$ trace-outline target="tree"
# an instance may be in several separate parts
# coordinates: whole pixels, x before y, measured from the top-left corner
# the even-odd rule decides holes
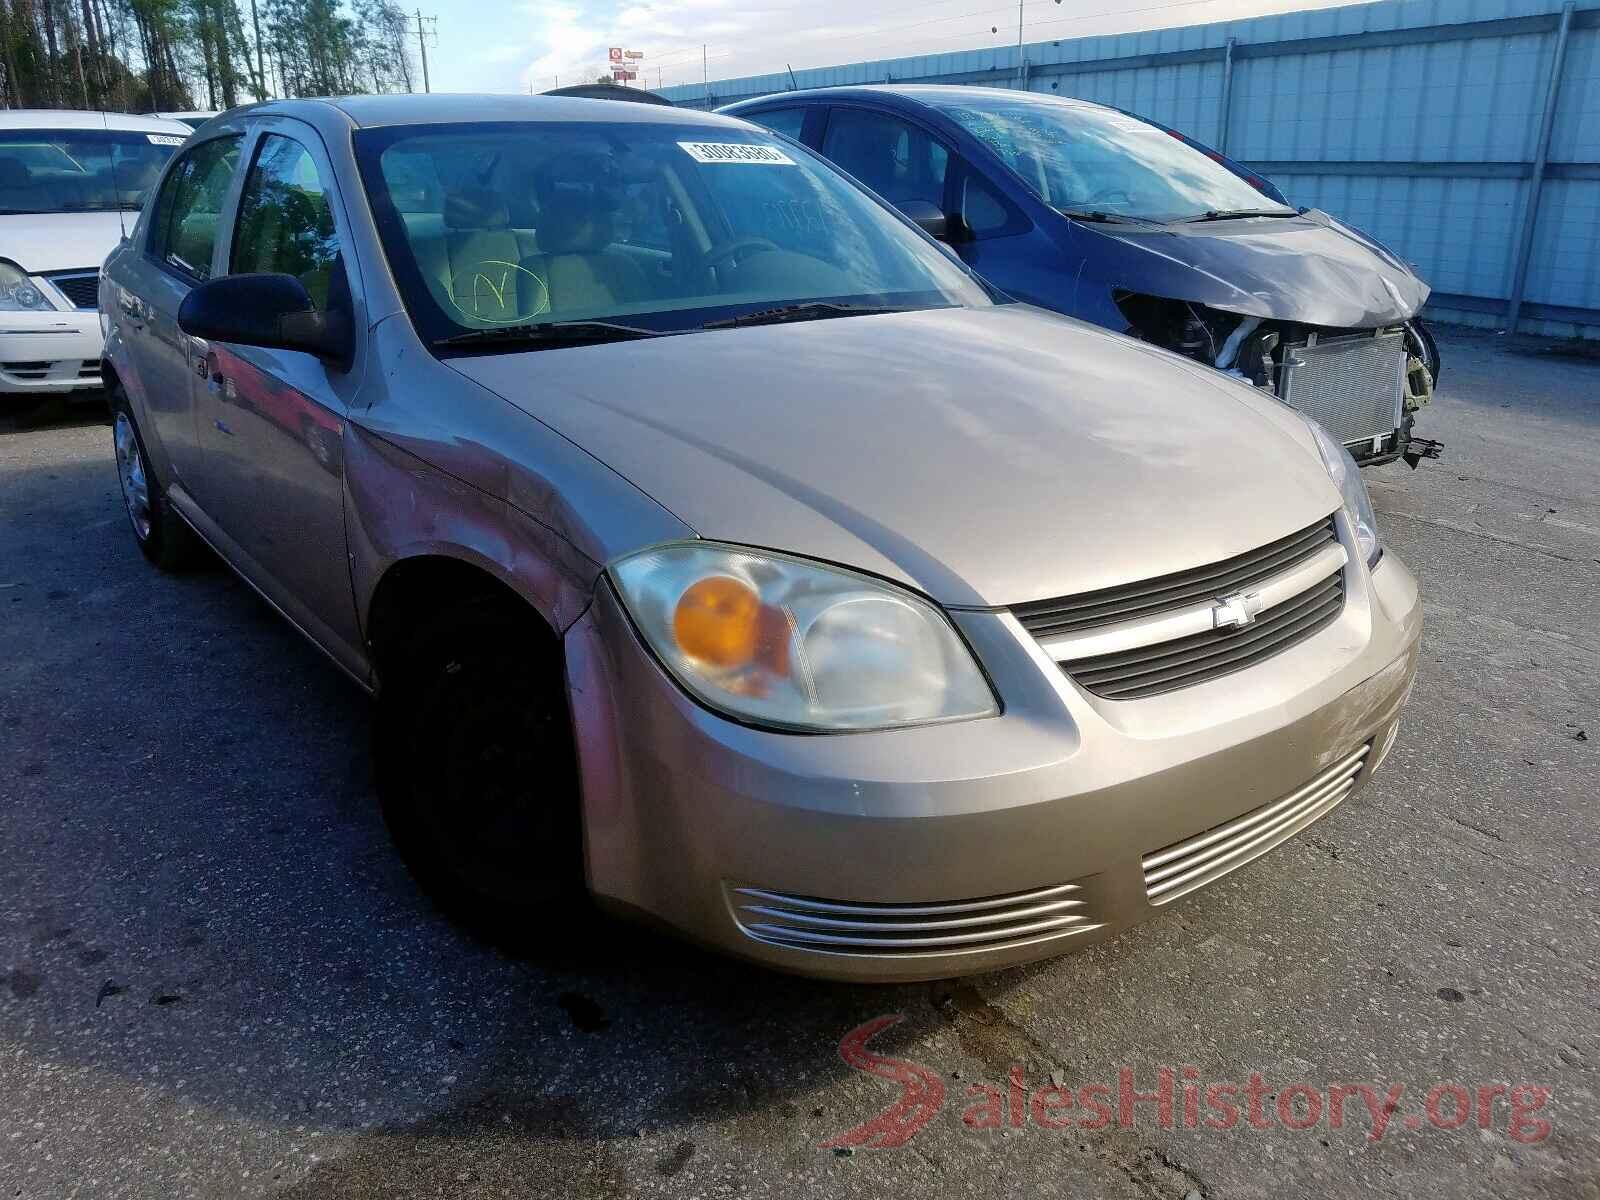
[[[247,13],[239,0],[0,0],[0,103],[13,107],[74,107],[135,111],[225,108],[271,95],[323,95],[363,91],[410,91],[414,85],[406,13],[392,0],[250,0]]]

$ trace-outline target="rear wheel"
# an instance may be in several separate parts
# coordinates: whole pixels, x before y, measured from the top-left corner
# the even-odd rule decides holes
[[[202,543],[172,506],[152,468],[134,417],[125,395],[118,386],[109,392],[117,468],[124,504],[139,548],[147,559],[162,570],[176,571],[192,563],[200,552]]]
[[[397,848],[420,883],[446,913],[496,941],[522,947],[565,945],[590,913],[583,878],[581,812],[575,754],[558,649],[533,616],[497,599],[469,603],[431,620],[381,653],[383,675],[375,737],[376,774],[385,819]]]

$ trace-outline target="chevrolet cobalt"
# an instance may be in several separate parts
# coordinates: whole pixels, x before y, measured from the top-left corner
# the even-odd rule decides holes
[[[267,103],[216,117],[173,160],[102,281],[117,466],[136,543],[157,567],[177,568],[205,542],[376,700],[377,790],[398,850],[444,909],[500,935],[558,937],[591,895],[603,906],[783,970],[866,981],[950,976],[1041,958],[1103,938],[1269,850],[1359,791],[1389,752],[1415,668],[1421,611],[1414,576],[1381,541],[1360,475],[1338,440],[1264,392],[1163,350],[999,297],[909,221],[810,152],[743,120],[664,107],[556,97],[385,96]]]

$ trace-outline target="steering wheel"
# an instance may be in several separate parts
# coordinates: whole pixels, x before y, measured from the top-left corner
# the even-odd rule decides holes
[[[776,252],[782,249],[769,239],[753,236],[730,238],[713,246],[695,259],[695,271],[704,271],[721,264],[733,265],[742,257],[751,253]]]
[[[1086,207],[1105,200],[1120,198],[1124,201],[1132,203],[1132,197],[1127,191],[1119,188],[1108,188],[1087,196],[1080,204],[1076,204],[1072,207]]]

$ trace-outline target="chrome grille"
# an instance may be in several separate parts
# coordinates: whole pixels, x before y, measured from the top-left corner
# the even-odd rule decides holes
[[[1116,700],[1138,699],[1209,681],[1254,665],[1315,634],[1338,617],[1344,602],[1343,573],[1338,571],[1294,597],[1261,613],[1253,624],[1213,630],[1136,649],[1071,661],[1061,664],[1075,682],[1097,695]]]
[[[1312,333],[1304,345],[1285,347],[1279,392],[1284,402],[1316,420],[1340,441],[1349,445],[1393,433],[1401,424],[1403,379],[1406,362],[1405,335],[1401,328],[1369,334],[1324,338]]]
[[[45,275],[77,308],[92,310],[98,308],[98,271],[90,270],[54,273]]]
[[[727,895],[735,920],[745,934],[763,943],[814,952],[894,956],[981,951],[1076,935],[1099,927],[1088,913],[1078,884],[1067,883],[994,897],[950,902],[908,903],[865,903],[820,899],[743,886],[729,886]]]
[[[1213,881],[1264,854],[1332,810],[1350,794],[1371,748],[1370,741],[1290,795],[1167,847],[1145,854],[1142,861],[1147,897],[1152,904],[1165,904]]]
[[[1312,557],[1328,546],[1337,543],[1337,533],[1331,516],[1259,548],[1216,563],[1139,582],[1058,599],[1046,600],[1012,607],[1012,613],[1034,638],[1043,638],[1112,623],[1159,615],[1236,591],[1245,590]]]

